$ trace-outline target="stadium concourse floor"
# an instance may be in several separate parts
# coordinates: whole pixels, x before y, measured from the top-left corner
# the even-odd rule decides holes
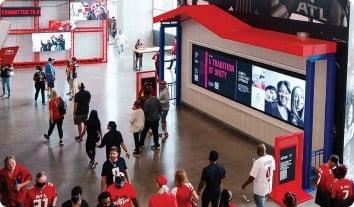
[[[72,109],[72,103],[68,101],[69,108],[63,124],[64,134],[64,146],[59,148],[57,130],[55,129],[50,141],[44,140],[43,135],[48,129],[48,105],[42,106],[40,99],[36,105],[33,98],[34,94],[34,84],[32,80],[34,69],[23,69],[15,71],[12,87],[12,100],[0,99],[0,160],[4,159],[6,155],[13,154],[17,157],[17,162],[23,164],[29,168],[33,176],[40,171],[45,171],[48,175],[49,181],[56,185],[58,193],[58,206],[70,197],[70,190],[76,185],[82,186],[84,193],[83,198],[87,200],[91,206],[95,206],[97,197],[100,191],[100,174],[105,155],[104,149],[98,149],[96,157],[99,163],[95,171],[88,168],[89,161],[85,151],[85,143],[77,143],[74,139],[77,131],[73,124]],[[131,180],[138,193],[138,199],[142,207],[147,205],[147,201],[150,195],[156,192],[155,176],[159,174],[166,174],[169,180],[169,186],[172,187],[174,174],[177,169],[182,169],[186,170],[193,185],[197,188],[203,167],[208,164],[208,154],[210,150],[217,150],[220,154],[220,162],[226,167],[227,175],[222,184],[222,188],[228,188],[233,192],[234,202],[239,206],[254,206],[252,197],[252,185],[248,186],[246,192],[241,190],[242,183],[247,179],[251,164],[252,158],[256,156],[256,147],[257,143],[196,111],[184,106],[178,108],[172,103],[168,118],[169,137],[166,143],[162,144],[160,152],[155,152],[149,149],[144,149],[142,157],[126,159]],[[83,81],[92,95],[90,109],[98,110],[100,120],[105,134],[107,122],[112,120],[116,121],[130,152],[133,150],[133,137],[128,131],[128,121],[131,109],[135,96],[135,72],[131,70],[132,61],[130,56],[116,57],[114,50],[110,49],[110,58],[108,64],[86,65],[81,65],[78,73],[79,81]],[[68,89],[65,79],[64,68],[60,67],[57,71],[56,88],[67,101],[69,97],[64,95]],[[151,57],[145,56],[145,68],[152,68]],[[167,79],[173,78],[173,72],[166,69]],[[251,202],[242,199],[242,194],[248,196]],[[311,201],[302,206],[315,206]],[[147,138],[148,146],[152,144],[152,138]],[[270,201],[268,206],[278,206]]]

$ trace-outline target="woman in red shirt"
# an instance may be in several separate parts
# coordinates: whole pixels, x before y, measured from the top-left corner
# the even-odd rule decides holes
[[[49,122],[49,126],[48,133],[43,135],[45,136],[44,137],[49,140],[55,126],[56,124],[57,126],[58,132],[60,140],[59,143],[60,146],[63,146],[63,132],[62,125],[64,117],[61,113],[60,115],[59,106],[60,102],[63,101],[56,90],[53,89],[51,92],[51,98],[49,102],[49,115],[50,113]]]
[[[177,206],[180,207],[192,207],[195,201],[196,204],[198,200],[198,196],[193,187],[191,183],[189,183],[187,175],[185,171],[183,170],[177,170],[175,174],[175,186],[171,191],[171,193],[175,195],[177,200]]]
[[[219,207],[238,207],[234,204],[231,204],[230,202],[232,199],[232,195],[231,191],[227,190],[228,189],[223,189],[221,193]]]
[[[16,164],[16,160],[14,156],[11,155],[6,157],[4,161],[5,167],[0,170],[0,185],[1,203],[8,207],[23,206],[24,204],[27,186],[31,181],[32,177],[30,173],[27,168],[21,165]]]

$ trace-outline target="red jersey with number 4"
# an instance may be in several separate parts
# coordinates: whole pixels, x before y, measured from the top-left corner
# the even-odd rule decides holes
[[[51,183],[48,183],[41,189],[35,186],[30,187],[27,192],[26,196],[25,207],[49,207],[53,206],[54,197],[55,199],[57,196],[57,194],[55,186]]]
[[[336,180],[333,185],[332,194],[332,195],[336,196],[333,198],[337,200],[336,201],[341,203],[341,202],[353,200],[353,181],[352,181],[348,179],[338,179],[340,180]]]
[[[115,207],[131,207],[132,205],[132,200],[134,197],[135,199],[137,195],[135,190],[133,186],[129,183],[125,183],[123,187],[121,188],[120,189],[115,186],[115,184],[111,184],[107,189],[107,193],[108,191],[111,195],[112,200]]]
[[[334,180],[334,176],[333,171],[329,165],[327,164],[321,164],[318,171],[318,179],[317,184],[318,186],[322,191],[330,193],[331,191],[331,185],[333,184]]]

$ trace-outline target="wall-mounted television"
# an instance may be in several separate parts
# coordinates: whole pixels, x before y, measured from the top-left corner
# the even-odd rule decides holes
[[[192,44],[192,83],[242,104],[262,112],[293,125],[299,128],[303,129],[304,122],[305,90],[305,76],[301,74],[291,72],[276,67],[253,61],[225,53],[201,46]]]
[[[33,52],[41,52],[58,51],[69,50],[71,47],[71,33],[69,32],[63,32],[59,33],[33,33],[32,36]]]
[[[70,5],[70,20],[74,21],[85,20],[100,20],[107,19],[107,8],[105,3],[99,0],[83,0],[81,1],[71,2]]]

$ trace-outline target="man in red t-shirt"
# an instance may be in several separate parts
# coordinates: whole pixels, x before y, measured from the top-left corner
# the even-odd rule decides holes
[[[26,191],[26,186],[32,181],[32,177],[27,168],[16,163],[15,157],[11,155],[6,157],[4,161],[5,167],[0,170],[0,185],[1,203],[8,207],[18,206],[24,204],[25,195]]]
[[[29,188],[26,194],[25,207],[52,207],[56,205],[57,200],[57,196],[56,187],[51,183],[47,182],[47,176],[42,172],[41,172],[36,175],[35,185]]]
[[[328,207],[330,204],[331,192],[331,188],[334,181],[334,173],[333,169],[337,166],[338,166],[339,161],[339,157],[336,155],[331,155],[327,163],[322,164],[319,166],[318,173],[317,190],[316,194],[315,203],[321,206],[322,207]]]
[[[131,207],[133,203],[135,207],[139,207],[139,205],[137,199],[137,194],[133,186],[125,180],[124,173],[119,172],[114,178],[114,183],[110,185],[107,189],[107,191],[111,196],[112,201],[114,206],[117,207]]]
[[[347,167],[344,165],[340,165],[336,170],[338,178],[334,181],[331,194],[332,194],[332,198],[331,207],[348,207],[352,205],[354,200],[353,190],[354,186],[353,181],[345,178],[347,171]]]
[[[175,197],[172,193],[168,192],[167,181],[168,183],[166,176],[162,175],[160,175],[156,177],[156,181],[158,189],[159,189],[157,193],[153,195],[149,198],[148,207],[177,207],[177,202]]]

